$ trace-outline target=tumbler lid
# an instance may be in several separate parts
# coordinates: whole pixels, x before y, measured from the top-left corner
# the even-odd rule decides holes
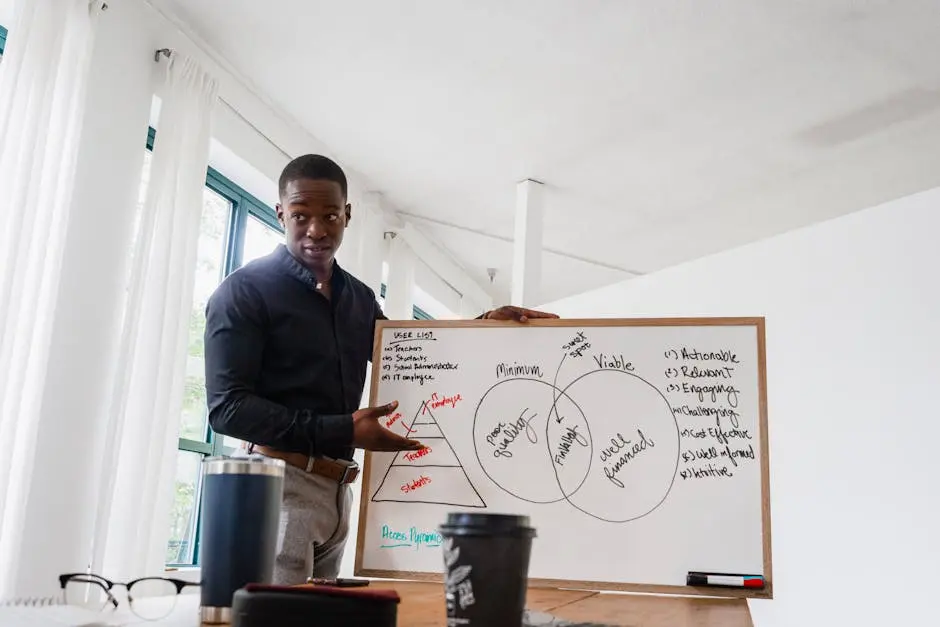
[[[208,457],[203,460],[203,469],[205,475],[234,474],[263,475],[282,477],[285,471],[285,461],[278,459],[270,458],[259,455],[251,455],[253,456],[235,458],[222,456]]]
[[[440,528],[442,533],[460,535],[509,535],[533,537],[536,531],[530,527],[530,521],[528,516],[522,515],[487,513],[449,512],[446,521]]]

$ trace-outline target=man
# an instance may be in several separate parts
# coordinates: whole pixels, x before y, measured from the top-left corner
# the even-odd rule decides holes
[[[269,255],[244,266],[225,279],[207,303],[205,341],[206,381],[210,425],[216,432],[250,442],[249,450],[287,462],[274,577],[275,583],[286,585],[304,583],[309,576],[336,578],[344,550],[352,496],[349,484],[356,480],[359,468],[353,460],[354,448],[378,451],[416,450],[423,447],[418,441],[403,437],[383,427],[378,419],[394,411],[396,403],[359,410],[368,362],[371,358],[376,320],[385,318],[371,289],[338,266],[334,258],[352,217],[345,174],[336,163],[320,155],[305,155],[290,162],[280,176],[277,216],[285,231],[285,243]],[[500,307],[480,317],[516,321],[557,316],[515,307]]]

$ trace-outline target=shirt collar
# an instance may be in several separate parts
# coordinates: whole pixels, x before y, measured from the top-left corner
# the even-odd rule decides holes
[[[290,253],[285,244],[278,244],[278,246],[274,253],[279,262],[280,267],[289,275],[303,283],[311,289],[316,289],[317,281],[313,273],[309,270]],[[330,281],[331,286],[334,292],[338,292],[346,283],[345,272],[334,258],[333,265],[333,270]]]

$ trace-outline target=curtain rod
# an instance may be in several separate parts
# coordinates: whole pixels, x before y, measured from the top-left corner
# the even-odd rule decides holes
[[[230,103],[220,96],[218,96],[219,101],[223,103],[229,109],[263,138],[268,143],[290,161],[294,158],[284,150],[242,114]],[[154,62],[160,63],[161,55],[169,59],[174,51],[169,48],[156,49],[154,55]]]

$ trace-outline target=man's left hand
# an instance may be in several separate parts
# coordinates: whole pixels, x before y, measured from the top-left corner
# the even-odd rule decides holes
[[[533,310],[521,307],[506,305],[490,311],[483,315],[483,319],[494,320],[510,320],[520,322],[525,322],[531,319],[557,319],[560,317],[555,314]]]

